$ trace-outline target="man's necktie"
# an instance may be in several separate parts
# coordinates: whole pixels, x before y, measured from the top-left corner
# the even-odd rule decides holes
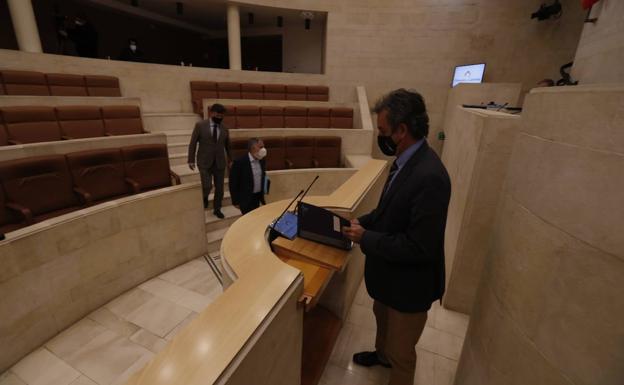
[[[217,143],[218,137],[218,125],[215,124],[213,127],[213,130],[212,135],[214,143]]]
[[[390,186],[390,183],[397,172],[398,170],[398,166],[395,159],[389,171],[389,174],[384,186],[382,196],[382,200]]]

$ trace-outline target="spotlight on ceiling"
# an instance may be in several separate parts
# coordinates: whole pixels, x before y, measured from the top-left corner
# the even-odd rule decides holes
[[[305,19],[305,28],[306,30],[310,30],[311,24],[311,19]]]
[[[139,6],[138,1],[139,0],[131,0],[131,5],[135,7],[138,7]]]
[[[184,4],[181,2],[176,2],[176,11],[177,15],[182,16],[184,12]]]
[[[305,29],[308,30],[309,30],[311,26],[311,22],[314,17],[314,13],[309,11],[302,11],[300,14],[300,15],[305,21]]]
[[[277,27],[282,28],[283,26],[283,18],[282,16],[278,16],[277,19]]]
[[[248,14],[248,24],[253,25],[254,23],[254,13],[250,12]]]

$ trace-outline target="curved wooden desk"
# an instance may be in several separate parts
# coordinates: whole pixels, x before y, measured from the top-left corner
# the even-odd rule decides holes
[[[301,365],[301,341],[303,310],[296,302],[302,294],[303,278],[300,271],[280,261],[271,250],[265,234],[266,226],[281,213],[290,201],[280,201],[259,208],[240,218],[230,227],[223,240],[221,250],[224,266],[233,281],[224,293],[173,339],[171,343],[149,363],[129,380],[128,384],[147,385],[172,384],[188,385],[264,383],[292,385],[298,383]],[[306,198],[307,202],[348,213],[352,216],[359,215],[358,211],[371,209],[362,202],[375,202],[380,193],[386,161],[372,160],[329,196]]]

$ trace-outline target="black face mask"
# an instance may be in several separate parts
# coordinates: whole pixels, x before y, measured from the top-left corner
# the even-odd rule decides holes
[[[216,117],[211,117],[212,121],[216,124],[221,124],[221,123],[223,119],[224,118]]]
[[[383,154],[388,156],[392,156],[396,155],[397,149],[397,144],[392,140],[391,136],[386,136],[378,135],[377,139],[378,145],[378,146]]]

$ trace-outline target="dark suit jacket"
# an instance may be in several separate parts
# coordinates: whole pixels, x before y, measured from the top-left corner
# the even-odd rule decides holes
[[[214,164],[217,169],[225,169],[227,164],[226,153],[228,158],[230,153],[229,131],[222,123],[220,126],[220,133],[216,144],[213,139],[210,126],[211,122],[209,118],[196,123],[190,140],[188,152],[188,163],[197,163],[197,166],[203,168],[211,168]],[[195,154],[197,151],[197,162],[195,162]]]
[[[245,155],[233,161],[229,176],[229,187],[233,206],[234,205],[238,205],[242,208],[248,207],[251,201],[253,194],[253,174],[248,152]],[[266,163],[264,159],[260,161],[262,171],[261,184],[261,193],[262,191],[261,203],[265,204],[264,197],[264,185],[266,177]]]
[[[444,235],[451,187],[449,177],[444,166],[434,151],[424,142],[398,173],[388,191],[381,199],[377,207],[370,213],[358,219],[365,230],[360,244],[363,252],[366,256],[365,269],[365,281],[368,292],[372,298],[401,312],[420,312],[428,310],[432,302],[443,297],[445,282]]]

